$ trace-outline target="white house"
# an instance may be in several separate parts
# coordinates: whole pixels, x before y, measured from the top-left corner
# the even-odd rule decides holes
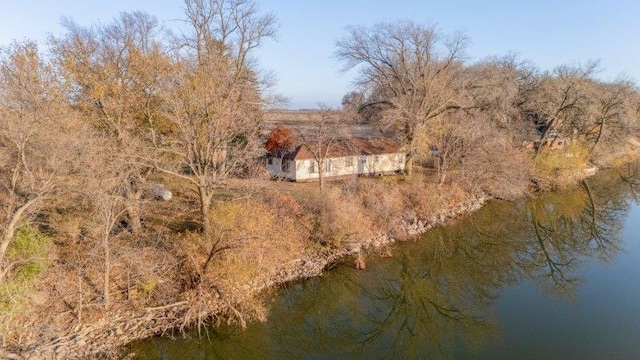
[[[353,138],[340,140],[331,148],[325,160],[324,173],[325,178],[355,175],[378,175],[389,174],[403,171],[405,163],[405,154],[398,145],[387,139],[381,138]],[[317,180],[319,168],[317,162],[309,149],[306,145],[299,145],[281,158],[269,156],[267,160],[267,169],[274,177],[285,178],[296,182]]]

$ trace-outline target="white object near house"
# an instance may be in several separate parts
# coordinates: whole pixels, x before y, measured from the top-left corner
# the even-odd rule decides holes
[[[172,198],[172,192],[164,187],[162,184],[156,183],[151,186],[150,191],[154,198],[159,199],[166,201],[170,201]]]
[[[398,145],[387,139],[381,138],[353,138],[338,141],[330,150],[328,155],[324,160],[324,178],[354,175],[379,175],[395,173],[404,171],[405,159],[405,154]],[[272,176],[287,179],[298,182],[319,180],[319,166],[312,153],[306,145],[299,145],[281,158],[269,156],[267,160],[267,168]]]

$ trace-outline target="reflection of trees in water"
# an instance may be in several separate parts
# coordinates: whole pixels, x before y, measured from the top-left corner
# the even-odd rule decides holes
[[[473,215],[466,221],[453,228],[433,230],[422,239],[419,253],[415,253],[415,247],[400,249],[403,253],[398,267],[385,266],[383,271],[376,271],[378,278],[375,286],[359,291],[358,296],[366,296],[377,307],[366,316],[370,329],[363,334],[358,351],[363,354],[384,354],[391,358],[411,358],[426,354],[452,355],[456,346],[463,342],[472,350],[488,340],[496,326],[491,318],[492,306],[497,295],[504,286],[514,284],[525,278],[538,286],[543,292],[574,301],[585,263],[594,258],[606,263],[611,262],[620,251],[620,234],[628,208],[626,200],[628,193],[621,182],[612,180],[611,176],[603,175],[596,178],[585,180],[581,186],[567,192],[543,195],[537,198],[510,203],[497,203]]]
[[[322,278],[291,285],[278,298],[267,324],[252,325],[248,330],[239,332],[219,329],[213,333],[210,348],[196,350],[193,345],[182,345],[182,355],[188,347],[195,357],[218,358],[447,358],[459,354],[461,346],[471,351],[480,349],[498,333],[498,325],[492,314],[495,302],[503,288],[527,279],[548,294],[570,300],[575,299],[585,264],[593,258],[608,263],[615,259],[621,248],[620,232],[628,209],[627,198],[638,193],[640,183],[633,177],[639,173],[636,168],[625,173],[610,172],[586,180],[581,186],[569,191],[510,202],[495,202],[453,227],[432,230],[416,243],[396,248],[396,258],[371,262],[367,271],[336,269]]]
[[[620,186],[620,182],[611,181],[611,177],[603,175],[599,177],[583,181],[582,186],[562,193],[546,195],[528,202],[526,220],[531,230],[525,238],[530,244],[528,254],[519,265],[523,270],[523,274],[543,290],[570,300],[575,300],[576,291],[580,283],[582,266],[588,260],[596,258],[605,263],[611,262],[620,251],[620,234],[628,208],[625,198],[627,194]]]
[[[523,275],[540,286],[543,290],[572,299],[579,283],[579,271],[584,249],[578,236],[572,236],[576,229],[576,222],[579,218],[580,210],[584,203],[582,193],[577,192],[558,203],[554,197],[538,200],[532,200],[527,205],[525,223],[530,230],[523,239],[528,245],[527,256],[522,257],[522,262],[516,265],[523,270]]]
[[[606,190],[610,190],[608,184],[595,183],[596,187],[593,191],[589,181],[584,181],[582,184],[588,196],[588,201],[584,211],[582,213],[582,231],[585,239],[590,239],[589,245],[593,254],[604,262],[609,263],[613,261],[620,250],[620,242],[619,235],[622,229],[628,208],[625,198],[614,194],[610,196],[603,196]],[[616,192],[620,192],[618,188]]]
[[[624,167],[619,169],[618,175],[622,181],[622,185],[626,187],[629,193],[629,196],[634,200],[636,204],[640,204],[640,162],[635,162],[637,163],[628,164]]]
[[[468,348],[479,349],[495,332],[495,326],[484,305],[494,299],[490,292],[484,293],[474,292],[474,287],[458,276],[466,272],[451,268],[452,272],[446,273],[434,272],[441,265],[456,267],[461,264],[446,262],[429,266],[419,257],[414,257],[403,254],[400,259],[389,266],[385,266],[383,271],[376,271],[376,278],[360,295],[365,297],[369,305],[366,315],[354,352],[359,357],[373,356],[377,358],[423,358],[427,353],[434,357],[449,357],[460,343],[464,343]]]

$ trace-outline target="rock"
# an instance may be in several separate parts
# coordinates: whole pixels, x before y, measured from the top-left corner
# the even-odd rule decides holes
[[[386,247],[388,248],[384,248],[380,253],[380,257],[385,258],[389,258],[393,257],[393,255],[390,248]]]
[[[150,191],[153,197],[160,200],[169,201],[172,199],[172,192],[165,188],[163,184],[156,183],[151,186]]]

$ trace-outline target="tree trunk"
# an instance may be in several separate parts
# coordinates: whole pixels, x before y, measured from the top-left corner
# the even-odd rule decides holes
[[[404,129],[406,144],[405,169],[405,174],[409,176],[413,175],[414,147],[413,149],[414,143],[413,145],[414,139],[414,128],[409,122],[405,122],[405,129]]]
[[[413,155],[411,151],[408,151],[405,157],[405,166],[404,171],[406,175],[411,176],[413,172]]]
[[[605,120],[603,117],[602,122],[600,125],[599,131],[594,143],[590,150],[588,155],[588,159],[590,159],[595,151],[595,149],[599,143],[602,137],[605,124]]]
[[[107,232],[103,236],[102,242],[103,248],[104,265],[103,282],[103,296],[105,309],[108,309],[110,302],[110,295],[109,291],[110,285],[110,256],[109,233],[107,228]]]
[[[4,266],[5,255],[9,245],[12,242],[14,230],[9,228],[7,228],[4,233],[2,237],[2,242],[0,242],[0,283],[4,282],[4,278],[8,272],[6,270]]]
[[[447,156],[446,152],[441,151],[438,157],[437,156],[437,161],[438,185],[441,186],[444,184],[446,178],[447,172],[446,168]]]
[[[78,276],[78,292],[77,290],[78,296],[78,304],[76,308],[77,323],[80,324],[82,323],[82,311],[83,305],[82,284],[82,278],[79,273]]]
[[[133,234],[139,234],[142,230],[142,225],[140,215],[139,199],[141,198],[141,191],[133,188],[133,186],[129,185],[126,190],[126,207],[127,217],[129,221],[129,226]]]
[[[324,159],[320,159],[318,162],[318,169],[319,181],[319,185],[320,193],[322,194],[324,190]]]
[[[213,242],[213,231],[211,223],[209,216],[209,211],[211,203],[212,196],[207,190],[204,186],[200,186],[198,190],[199,191],[201,208],[200,209],[200,213],[202,225],[202,236],[205,244],[212,244],[212,248],[208,258],[203,265],[202,269],[202,273],[197,276],[197,283],[201,283],[206,270],[210,263],[212,259],[213,255],[215,251],[215,245]]]
[[[212,195],[208,192],[206,188],[200,186],[199,190],[200,200],[201,209],[200,207],[200,213],[202,225],[202,235],[204,239],[207,243],[213,240],[212,232],[212,228],[209,216],[209,211],[211,203]]]
[[[217,240],[213,241],[213,242],[210,249],[209,254],[207,259],[202,267],[202,275],[206,274],[207,270],[213,259],[216,254],[220,251],[222,251],[218,246],[218,245],[222,239],[223,234],[220,234]]]
[[[129,221],[129,225],[132,233],[137,235],[141,233],[142,229],[142,225],[139,213],[140,213],[138,205],[134,204],[128,203],[126,207],[127,215]]]

